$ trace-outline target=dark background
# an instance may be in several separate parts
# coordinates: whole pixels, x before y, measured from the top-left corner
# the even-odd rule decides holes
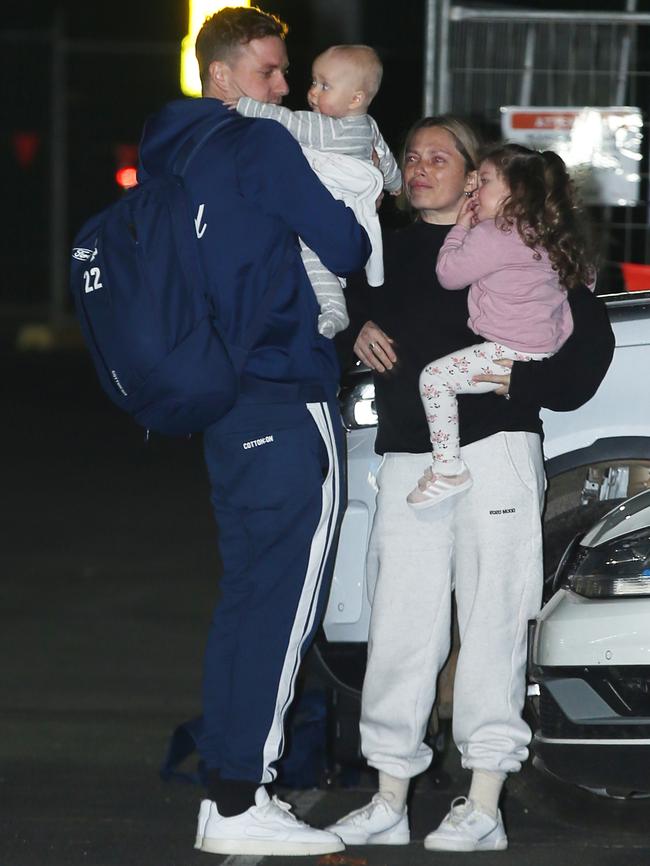
[[[66,75],[66,99],[68,111],[68,145],[66,234],[69,240],[84,219],[120,195],[114,176],[122,158],[138,143],[144,119],[169,100],[181,97],[179,81],[180,42],[187,30],[187,9],[184,0],[118,0],[114,2],[16,3],[2,10],[0,96],[3,116],[0,161],[4,207],[0,235],[0,310],[33,305],[35,315],[47,301],[50,221],[51,28],[58,21],[69,41]],[[386,63],[385,83],[373,109],[390,143],[396,147],[402,131],[419,113],[421,101],[423,1],[407,0],[397,17],[392,3],[358,3],[363,39],[377,47]],[[291,64],[289,79],[291,93],[285,104],[292,108],[304,108],[312,58],[322,49],[345,35],[345,14],[335,16],[307,1],[259,2],[260,7],[278,14],[291,25],[287,43]],[[36,139],[36,151],[28,165],[21,166],[16,151],[16,134],[27,132]],[[339,10],[351,9],[355,4],[338,3]]]
[[[46,318],[50,288],[51,114],[52,28],[58,24],[68,41],[66,56],[65,103],[67,110],[68,163],[66,171],[67,206],[62,228],[67,248],[74,232],[86,218],[121,194],[114,177],[117,168],[134,153],[145,118],[169,100],[181,97],[179,82],[180,43],[187,30],[187,7],[184,0],[113,0],[105,3],[76,0],[28,0],[4,5],[0,33],[0,97],[3,118],[0,133],[0,174],[3,202],[0,235],[0,324],[9,317]],[[406,128],[421,115],[425,0],[329,0],[259,0],[259,7],[278,14],[291,25],[287,42],[291,65],[289,76],[291,92],[285,103],[291,108],[304,108],[312,58],[328,44],[356,40],[375,45],[385,64],[384,84],[371,109],[389,143],[397,153]],[[586,3],[557,1],[522,4],[533,8],[625,9],[625,0]],[[26,134],[34,149],[31,157],[21,163],[17,145],[19,135]],[[390,200],[382,213],[384,221],[397,221]],[[638,0],[637,11],[650,10],[650,0]]]

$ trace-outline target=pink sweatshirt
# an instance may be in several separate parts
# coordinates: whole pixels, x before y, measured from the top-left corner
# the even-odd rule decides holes
[[[458,290],[470,285],[468,300],[469,326],[474,332],[489,340],[500,343],[516,351],[531,353],[555,353],[573,331],[573,322],[565,289],[559,283],[557,273],[553,270],[547,252],[540,249],[541,259],[536,261],[532,248],[526,247],[515,226],[508,233],[499,229],[493,220],[484,220],[470,230],[455,225],[447,236],[438,256],[436,271],[440,283],[445,289]]]

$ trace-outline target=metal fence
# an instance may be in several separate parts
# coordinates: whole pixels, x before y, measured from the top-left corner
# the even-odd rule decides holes
[[[57,325],[67,322],[71,314],[67,278],[71,234],[89,214],[118,195],[114,178],[116,154],[123,143],[138,144],[142,120],[154,107],[178,96],[177,44],[143,43],[96,39],[90,40],[69,36],[60,15],[46,30],[1,30],[3,76],[0,89],[7,116],[13,126],[0,139],[0,163],[4,181],[5,205],[0,243],[2,274],[0,281],[0,307],[3,316],[21,318],[26,312]],[[16,143],[23,134],[35,144],[29,164],[21,164]]]
[[[114,195],[112,147],[120,142],[137,142],[141,121],[153,106],[179,95],[175,63],[176,45],[86,41],[66,35],[59,20],[48,31],[0,32],[5,74],[0,85],[4,104],[15,118],[16,129],[37,132],[41,145],[30,168],[19,169],[7,135],[0,149],[7,203],[0,245],[3,267],[0,302],[4,307],[41,302],[53,321],[66,317],[67,246],[71,228],[95,208],[90,200]],[[501,105],[630,105],[640,107],[644,118],[640,195],[635,206],[591,208],[605,258],[615,262],[650,263],[650,233],[648,229],[648,129],[650,61],[650,14],[629,12],[583,13],[471,7],[447,0],[425,0],[424,112],[446,110],[479,116],[488,124],[498,124]],[[106,106],[117,102],[123,110],[109,115]],[[386,113],[394,111],[394,96],[385,103]],[[36,66],[39,70],[37,89],[32,85]],[[627,0],[628,11],[635,0]]]
[[[498,129],[501,106],[587,106],[594,107],[635,106],[642,110],[643,136],[640,191],[636,202],[623,207],[609,206],[589,208],[603,258],[613,262],[650,262],[650,232],[648,228],[648,85],[650,57],[650,14],[634,12],[634,0],[627,0],[627,12],[581,12],[495,8],[483,9],[455,4],[448,0],[428,0],[428,73],[424,104],[426,112],[447,111],[475,117]]]

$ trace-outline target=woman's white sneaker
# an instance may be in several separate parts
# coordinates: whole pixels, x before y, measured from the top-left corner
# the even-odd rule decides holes
[[[327,830],[338,836],[348,845],[405,845],[409,843],[410,839],[407,811],[397,812],[391,808],[386,799],[378,792],[367,805],[348,814],[335,823],[327,827]]]
[[[500,811],[498,811],[496,819],[478,810],[472,801],[464,797],[459,797],[452,802],[451,809],[436,830],[426,836],[424,842],[425,849],[439,851],[458,851],[465,852],[506,850],[508,843]]]
[[[204,852],[222,854],[271,856],[276,855],[290,856],[327,854],[342,851],[345,847],[339,837],[330,832],[313,828],[298,820],[290,811],[290,806],[276,797],[270,798],[263,786],[256,790],[255,804],[242,814],[226,818],[219,814],[216,803],[209,800],[202,801],[199,813],[195,847]]]

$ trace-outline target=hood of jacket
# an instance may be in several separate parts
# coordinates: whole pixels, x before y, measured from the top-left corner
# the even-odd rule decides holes
[[[148,178],[169,172],[180,149],[187,140],[213,119],[215,123],[232,113],[221,101],[213,98],[186,98],[171,102],[146,121],[139,149],[138,181],[143,182]]]

